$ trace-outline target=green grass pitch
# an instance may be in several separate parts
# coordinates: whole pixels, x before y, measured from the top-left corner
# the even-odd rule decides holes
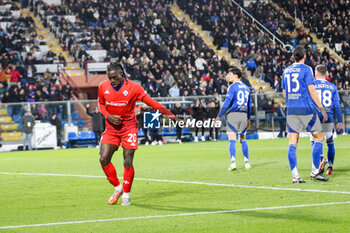
[[[105,178],[98,160],[98,149],[80,149],[0,153],[0,232],[350,232],[350,136],[340,136],[335,140],[336,154],[334,172],[329,182],[323,183],[309,180],[311,168],[311,146],[308,138],[302,138],[297,149],[299,174],[308,182],[304,184],[293,184],[287,158],[288,139],[260,140],[248,140],[252,169],[245,170],[239,142],[236,144],[237,152],[237,171],[227,172],[230,162],[228,152],[228,142],[208,142],[176,144],[168,144],[160,146],[140,146],[134,158],[135,178],[131,194],[131,206],[120,206],[120,199],[116,205],[108,206],[107,201],[113,192],[113,188]],[[119,177],[122,177],[122,154],[117,152],[113,159]],[[4,228],[9,226],[23,226],[19,228]],[[89,176],[72,176],[68,175],[91,175]],[[323,152],[326,154],[326,143]],[[48,174],[62,174],[49,176]]]

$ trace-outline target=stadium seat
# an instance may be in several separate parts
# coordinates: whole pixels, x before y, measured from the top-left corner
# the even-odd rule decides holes
[[[247,140],[252,139],[258,139],[259,138],[258,134],[254,132],[255,133],[248,133],[246,136],[246,138]]]
[[[79,114],[77,112],[73,112],[72,115],[72,119],[80,119]]]
[[[88,138],[91,139],[95,139],[95,133],[93,131],[89,131],[88,134]]]
[[[84,121],[85,120],[78,120],[77,123],[78,127],[82,127],[86,126],[86,125]]]
[[[68,139],[69,141],[74,140],[78,139],[77,138],[77,136],[75,132],[69,132],[68,135]]]
[[[183,135],[184,134],[190,133],[190,129],[188,127],[184,127],[182,131]]]
[[[13,108],[9,106],[7,109],[8,114],[11,115],[12,115],[13,109]]]
[[[57,115],[58,119],[62,120],[62,113],[57,113]]]
[[[18,123],[18,129],[20,130],[24,129],[23,128],[21,123]]]
[[[138,137],[142,137],[145,136],[144,133],[144,132],[141,128],[138,132]]]
[[[65,120],[62,120],[61,122],[63,128],[66,123],[67,125],[67,121]]]
[[[17,122],[18,124],[21,120],[21,117],[18,115],[13,115],[12,119],[13,117],[13,121]]]
[[[163,127],[163,133],[169,133],[169,128],[165,127],[164,129]]]
[[[78,139],[88,139],[88,136],[86,131],[80,131],[78,134]]]

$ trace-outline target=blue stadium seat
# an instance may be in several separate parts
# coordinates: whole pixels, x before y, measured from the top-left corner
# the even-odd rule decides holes
[[[18,123],[21,121],[21,117],[18,115],[13,115],[12,120],[13,118],[13,122],[14,120],[17,124]]]
[[[183,134],[187,134],[190,133],[190,129],[188,127],[184,127],[182,131]]]
[[[11,115],[12,115],[13,109],[13,108],[9,106],[7,109],[8,114]]]
[[[72,119],[80,119],[80,117],[78,113],[77,112],[73,112],[72,115]]]
[[[18,129],[20,130],[24,129],[23,128],[21,123],[18,123]]]
[[[57,113],[57,115],[58,119],[62,120],[62,113]]]
[[[86,126],[86,125],[84,121],[85,120],[78,120],[77,123],[78,127],[82,127]]]
[[[145,136],[144,133],[144,132],[141,128],[138,132],[138,136],[141,137]]]
[[[68,138],[69,142],[71,140],[76,140],[77,138],[77,136],[75,132],[69,132],[68,134]]]
[[[247,140],[252,139],[258,139],[259,138],[258,134],[254,132],[255,133],[248,133],[246,136],[246,138]]]
[[[62,120],[61,122],[63,128],[66,123],[67,125],[67,121],[65,120]]]
[[[89,131],[88,134],[88,138],[91,139],[95,139],[95,133],[93,131]]]
[[[163,127],[163,133],[169,133],[169,128],[165,127],[164,129]]]
[[[78,134],[78,139],[88,139],[88,136],[86,131],[80,131]]]

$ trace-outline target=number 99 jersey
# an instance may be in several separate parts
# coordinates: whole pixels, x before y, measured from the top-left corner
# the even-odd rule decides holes
[[[337,89],[335,85],[325,80],[315,80],[314,82],[317,94],[318,94],[321,103],[325,109],[326,112],[328,116],[328,120],[327,123],[334,123],[334,112],[336,113],[338,122],[342,122],[342,118],[339,95]],[[322,120],[322,115],[319,111],[318,114],[321,120]]]
[[[282,88],[286,93],[287,115],[303,115],[314,114],[316,111],[316,105],[313,101],[310,95],[308,90],[308,86],[314,84],[314,78],[312,68],[304,64],[300,63],[294,63],[285,70],[282,77]]]

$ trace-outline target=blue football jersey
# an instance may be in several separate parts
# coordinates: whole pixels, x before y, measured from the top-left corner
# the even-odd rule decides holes
[[[339,94],[335,85],[325,80],[315,80],[314,82],[316,90],[321,102],[328,116],[328,123],[333,123],[334,121],[334,112],[336,113],[337,119],[340,124],[342,121],[342,115],[341,111]],[[323,118],[321,113],[318,110],[318,114],[321,120]]]
[[[282,88],[286,93],[287,115],[301,115],[314,114],[316,110],[316,105],[312,99],[309,93],[308,88],[309,85],[313,85],[314,80],[313,77],[313,73],[312,68],[304,64],[299,63],[295,63],[290,66],[283,71],[282,82]]]
[[[232,112],[243,112],[247,113],[248,117],[248,119],[250,119],[251,113],[251,106],[252,102],[251,98],[251,94],[250,90],[247,85],[246,85],[240,81],[238,81],[228,87],[228,90],[226,98],[221,110],[218,116],[221,117],[225,114]]]

